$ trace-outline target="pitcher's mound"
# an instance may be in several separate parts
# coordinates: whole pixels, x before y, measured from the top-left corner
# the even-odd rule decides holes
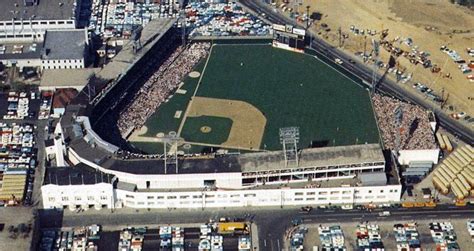
[[[200,131],[203,133],[210,133],[212,129],[212,128],[208,126],[204,126],[200,128]]]
[[[201,74],[199,72],[195,71],[189,73],[189,77],[193,78],[197,78],[200,77]]]

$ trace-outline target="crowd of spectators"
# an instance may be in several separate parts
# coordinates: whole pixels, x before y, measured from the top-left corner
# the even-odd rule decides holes
[[[372,97],[373,104],[380,130],[381,135],[385,148],[390,149],[395,149],[397,140],[397,134],[400,133],[400,144],[399,149],[402,150],[429,149],[435,149],[436,147],[435,138],[429,122],[428,114],[425,110],[418,106],[406,103],[390,97],[375,94]],[[395,111],[397,107],[401,108],[403,116],[400,126],[397,125]]]
[[[145,83],[136,94],[130,103],[120,114],[118,121],[118,129],[123,136],[138,128],[141,128],[149,117],[153,114],[160,105],[167,100],[172,93],[177,89],[184,78],[202,58],[206,57],[210,48],[210,43],[194,43],[186,48],[180,47],[173,53]]]

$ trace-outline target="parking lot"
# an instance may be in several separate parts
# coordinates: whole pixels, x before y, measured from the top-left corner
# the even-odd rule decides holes
[[[391,221],[360,223],[362,222],[356,222],[336,224],[325,224],[321,225],[315,224],[300,226],[307,227],[308,230],[305,236],[304,245],[304,250],[312,250],[313,246],[317,246],[321,248],[322,244],[318,230],[318,226],[320,228],[339,226],[343,234],[344,244],[346,250],[357,250],[358,226],[359,224],[377,225],[379,229],[378,233],[385,249],[386,250],[397,250],[397,243],[399,248],[402,247],[403,239],[399,237],[403,234],[398,233],[398,243],[396,238],[397,234],[394,227],[402,225],[405,226],[405,230],[412,231],[415,229],[418,234],[409,235],[402,235],[404,236],[410,236],[409,240],[404,240],[408,243],[410,239],[412,243],[416,243],[415,239],[419,240],[422,250],[436,250],[437,246],[430,230],[430,223],[436,221],[443,224],[447,222],[452,224],[456,238],[456,242],[459,246],[460,250],[472,250],[474,243],[470,234],[467,228],[467,220],[463,219],[448,219],[444,220],[440,219],[428,219],[416,222],[408,221]]]
[[[44,229],[41,233],[41,239],[38,248],[40,250],[49,250],[65,248],[69,248],[75,246],[86,246],[100,250],[172,250],[184,250],[199,250],[197,249],[209,250],[229,250],[250,250],[251,241],[250,236],[250,225],[244,222],[213,222],[204,224],[178,224],[157,226],[157,225],[126,227],[120,230],[114,229],[103,229],[98,225],[85,226],[70,228],[65,228],[60,230],[50,229]]]

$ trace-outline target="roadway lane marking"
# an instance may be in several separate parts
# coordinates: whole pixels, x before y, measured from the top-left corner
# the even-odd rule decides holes
[[[459,214],[454,214],[450,216],[454,217],[458,217],[462,215]]]
[[[435,218],[439,216],[435,215],[428,215],[427,217],[431,218]]]
[[[335,219],[329,218],[326,220],[330,221],[334,221],[338,219]]]
[[[359,220],[363,218],[361,217],[354,217],[350,219],[354,220]]]
[[[266,247],[267,246],[266,239],[262,240],[264,241],[264,246]]]

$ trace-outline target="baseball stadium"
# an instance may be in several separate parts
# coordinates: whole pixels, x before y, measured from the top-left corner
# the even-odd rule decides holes
[[[142,42],[147,46],[134,55],[132,45],[120,52],[105,70],[119,72],[116,78],[106,81],[96,78],[68,105],[55,130],[54,144],[47,150],[47,156],[53,158],[57,165],[48,169],[42,193],[45,208],[151,208],[190,208],[270,206],[321,204],[388,203],[399,201],[401,192],[400,178],[396,169],[392,168],[393,159],[385,157],[375,115],[377,110],[366,89],[342,73],[337,65],[304,52],[304,31],[283,26],[276,39],[211,41],[207,40],[182,42],[172,23],[164,23],[160,34]],[[281,42],[284,49],[274,45]]]
[[[213,44],[209,50],[208,56],[203,58],[185,77],[177,89],[166,102],[162,103],[143,125],[128,136],[128,141],[139,150],[148,153],[162,153],[164,148],[159,139],[174,132],[181,138],[179,148],[184,151],[198,152],[221,149],[251,151],[282,150],[279,134],[279,128],[294,127],[299,128],[299,148],[353,145],[379,142],[379,136],[368,91],[360,86],[328,64],[309,54],[297,53],[272,47],[268,44]]]

